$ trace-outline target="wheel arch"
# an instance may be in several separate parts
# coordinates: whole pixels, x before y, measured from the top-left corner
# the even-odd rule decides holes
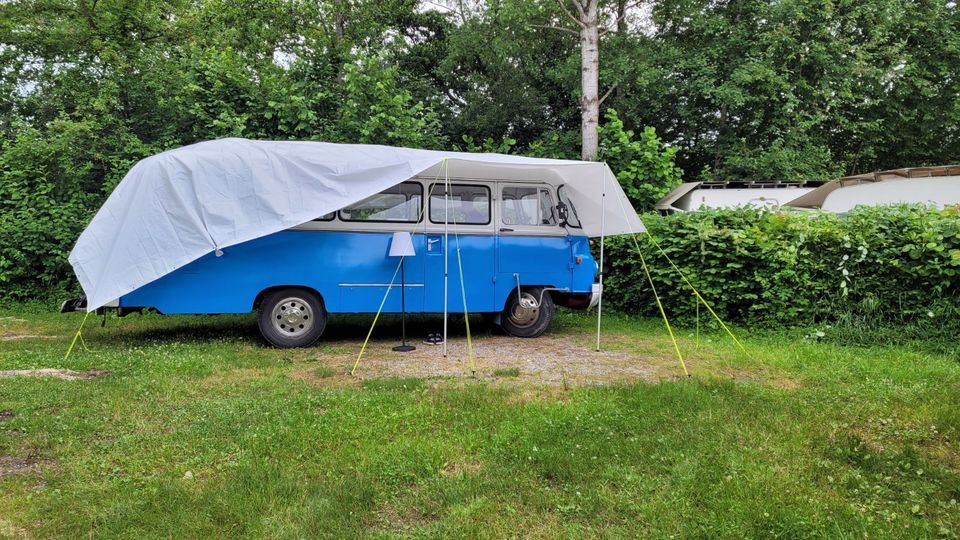
[[[521,291],[537,288],[545,288],[547,289],[546,293],[550,295],[553,300],[556,301],[555,293],[559,291],[551,290],[557,288],[553,285],[549,284],[523,284],[518,287]],[[506,297],[504,297],[503,304],[500,310],[503,310],[507,308],[511,299],[517,295],[518,286],[515,285],[510,291]]]
[[[260,291],[256,296],[253,303],[252,310],[255,311],[259,308],[263,300],[266,295],[275,291],[289,288],[305,290],[315,295],[319,300],[322,308],[326,313],[326,304],[323,296],[319,291],[312,287],[304,285],[277,285],[268,287]]]

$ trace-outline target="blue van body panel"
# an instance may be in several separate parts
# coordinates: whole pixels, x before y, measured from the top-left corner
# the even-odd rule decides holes
[[[268,288],[285,286],[306,287],[316,290],[322,297],[327,311],[333,313],[368,313],[377,311],[391,280],[395,283],[382,309],[386,313],[401,312],[400,277],[396,272],[399,259],[387,257],[392,234],[387,232],[309,231],[287,230],[223,249],[221,257],[211,253],[122,297],[120,306],[152,307],[165,314],[246,313],[252,310],[259,294]],[[448,236],[449,294],[448,305],[451,312],[463,312],[463,296],[469,312],[493,312],[502,310],[508,295],[515,289],[517,273],[522,285],[550,286],[581,293],[590,293],[597,268],[590,254],[588,238],[580,236],[539,236],[453,235]],[[444,261],[443,234],[414,233],[413,240],[416,256],[404,260],[407,312],[443,312],[443,281]],[[464,287],[459,286],[462,267]]]

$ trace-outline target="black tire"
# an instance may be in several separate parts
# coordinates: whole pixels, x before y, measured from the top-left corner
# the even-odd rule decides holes
[[[501,326],[504,331],[513,336],[520,337],[538,337],[546,331],[552,321],[555,310],[555,305],[550,294],[541,287],[522,288],[519,295],[526,302],[531,301],[535,304],[539,302],[539,307],[526,307],[521,305],[516,291],[512,292],[508,298],[503,312],[501,316]]]
[[[262,335],[274,347],[285,348],[307,347],[315,343],[321,336],[325,328],[327,317],[323,303],[320,297],[314,293],[304,289],[290,287],[269,292],[263,298],[258,311],[258,325]]]

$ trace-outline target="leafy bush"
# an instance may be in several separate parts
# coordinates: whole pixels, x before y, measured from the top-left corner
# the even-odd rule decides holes
[[[637,140],[632,130],[627,130],[615,110],[609,108],[605,115],[606,121],[599,126],[600,148],[598,159],[606,162],[616,174],[617,178],[634,207],[641,211],[652,210],[655,204],[672,189],[680,185],[682,175],[682,171],[675,163],[677,148],[665,146],[652,127],[645,127]]]
[[[116,166],[130,167],[126,162],[130,148],[124,148],[105,159],[100,152],[101,148],[90,139],[101,140],[102,127],[90,122],[61,121],[51,126],[47,137],[43,138],[33,129],[24,129],[16,139],[4,142],[0,148],[0,298],[18,300],[56,296],[75,281],[67,260],[70,249],[92,215],[91,208],[101,200],[100,192],[113,176],[112,169]],[[122,144],[123,136],[112,143]]]
[[[960,325],[960,207],[938,210],[908,205],[857,209],[845,215],[797,212],[772,212],[754,209],[716,210],[667,215],[646,215],[644,221],[651,235],[726,322],[803,325],[837,321],[900,324],[926,320],[943,325]],[[656,308],[632,238],[621,237],[608,240],[607,297],[616,308],[629,312],[656,315]],[[657,249],[649,235],[638,235],[637,239],[657,289],[672,317],[689,320],[696,315],[696,299]]]

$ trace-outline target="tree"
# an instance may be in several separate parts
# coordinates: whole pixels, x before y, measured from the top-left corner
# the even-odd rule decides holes
[[[595,160],[599,149],[599,138],[598,133],[600,105],[605,98],[600,96],[600,58],[601,16],[600,0],[557,0],[559,6],[568,20],[573,22],[578,29],[576,33],[579,38],[581,64],[580,91],[581,127],[581,158],[585,160]],[[614,5],[615,10],[614,25],[618,31],[625,31],[627,13],[637,4],[629,5],[623,0],[618,0]],[[564,26],[549,25],[545,27],[561,30],[567,30]],[[568,3],[573,6],[575,13],[568,9]]]
[[[954,129],[960,86],[955,60],[960,46],[960,14],[954,3],[884,0],[866,3],[849,0],[811,0],[714,2],[709,0],[658,0],[652,11],[655,33],[635,40],[640,53],[632,55],[631,75],[619,80],[629,99],[613,95],[609,104],[637,125],[653,125],[665,140],[679,147],[678,162],[691,175],[720,180],[775,180],[820,179],[869,170],[950,162],[960,159],[960,134]]]
[[[576,18],[564,7],[565,12],[579,28],[581,63],[581,95],[580,99],[581,111],[581,128],[582,138],[581,157],[585,160],[595,160],[599,149],[599,137],[598,133],[600,100],[599,89],[599,78],[600,58],[599,45],[600,37],[598,0],[570,0],[577,12]]]

